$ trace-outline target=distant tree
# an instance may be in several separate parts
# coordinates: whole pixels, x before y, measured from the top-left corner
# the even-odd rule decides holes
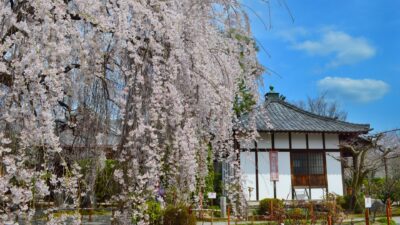
[[[376,134],[354,138],[351,138],[341,143],[341,148],[350,152],[352,156],[352,166],[348,167],[348,175],[349,181],[348,185],[352,188],[352,193],[350,203],[350,208],[353,209],[360,200],[360,195],[363,191],[362,188],[365,182],[368,180],[366,190],[364,190],[366,194],[371,194],[385,202],[389,198],[395,198],[393,191],[400,187],[398,182],[397,182],[400,177],[399,173],[395,174],[389,173],[388,170],[387,160],[397,158],[400,156],[399,151],[399,138],[388,132],[381,132]],[[385,170],[385,178],[378,180],[367,179],[372,177],[383,166]],[[348,163],[345,158],[340,158],[343,162]]]
[[[400,138],[398,133],[399,129],[394,129],[394,130],[382,132],[380,133],[380,137],[377,143],[377,148],[378,152],[382,155],[382,161],[384,168],[385,179],[388,180],[390,175],[389,168],[389,160],[394,159],[400,158]],[[398,175],[400,176],[400,172]]]
[[[378,199],[385,203],[390,197],[391,202],[396,202],[400,200],[400,182],[399,177],[391,177],[387,179],[383,178],[372,178],[370,179],[366,182],[369,194],[375,199]]]
[[[350,152],[353,158],[352,162],[352,166],[348,167],[348,172],[346,175],[348,178],[348,185],[352,190],[349,205],[349,209],[355,210],[356,203],[360,201],[360,195],[362,191],[363,182],[368,176],[370,174],[378,168],[380,164],[379,160],[368,160],[372,153],[374,149],[374,137],[368,136],[364,136],[366,137],[352,138],[341,143],[341,148]],[[340,160],[344,163],[348,163],[347,159],[341,158]]]
[[[303,109],[316,114],[318,115],[325,116],[336,119],[340,120],[345,121],[347,117],[347,112],[341,110],[340,104],[336,101],[331,101],[327,99],[327,93],[325,92],[321,94],[314,98],[313,98],[309,96],[307,97],[307,101],[301,101],[303,100],[293,103],[297,106]]]
[[[376,147],[376,153],[378,156],[382,165],[384,170],[384,176],[374,176],[375,178],[370,179],[367,183],[369,191],[374,197],[386,202],[390,197],[391,201],[396,201],[400,200],[400,174],[398,164],[400,157],[400,138],[397,132],[399,129],[394,129],[396,130],[387,131],[377,134]]]

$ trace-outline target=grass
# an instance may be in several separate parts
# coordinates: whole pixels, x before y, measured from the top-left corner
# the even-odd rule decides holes
[[[375,221],[377,222],[370,222],[370,225],[387,225],[386,220],[384,221],[386,222]],[[358,222],[353,222],[354,225],[363,225],[366,223],[363,221],[356,221]],[[346,223],[342,223],[342,225],[351,225],[351,223],[349,222],[344,222]],[[392,225],[396,225],[396,224],[392,219],[390,224]]]
[[[98,209],[90,211],[88,210],[80,210],[80,215],[86,216],[89,215],[111,215],[111,211],[102,209]],[[77,213],[77,211],[73,210],[66,210],[57,212],[54,213],[55,217],[58,217],[62,215],[73,215]]]
[[[397,207],[392,207],[392,216],[400,216],[400,207],[396,206]]]
[[[378,218],[376,221],[382,224],[387,224],[387,218]],[[396,221],[391,220],[390,219],[390,224],[393,225],[397,224],[394,222]]]
[[[76,210],[65,210],[52,213],[54,214],[52,215],[56,218],[58,218],[64,215],[71,216],[75,215],[86,216],[90,215],[94,216],[111,215],[111,211],[103,209],[98,209],[90,211],[88,210],[80,210],[79,214]],[[36,219],[39,221],[45,221],[47,220],[47,216],[46,215],[38,218]]]
[[[347,213],[347,219],[365,218],[365,214],[363,213],[353,214],[349,213],[348,215]],[[400,207],[398,206],[393,206],[392,209],[392,217],[396,216],[400,216]],[[386,217],[386,211],[382,211],[384,212],[378,212],[376,213],[376,217]],[[373,215],[372,211],[370,214],[370,217],[374,216]]]

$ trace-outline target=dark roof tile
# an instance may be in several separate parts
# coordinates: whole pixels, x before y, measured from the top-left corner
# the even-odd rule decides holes
[[[346,122],[327,117],[317,115],[304,110],[297,107],[282,100],[272,99],[265,102],[263,106],[258,107],[255,112],[255,118],[258,131],[287,131],[310,132],[320,132],[343,133],[368,133],[370,126],[369,124],[358,124]],[[246,127],[248,116],[246,115],[241,118],[242,124]]]

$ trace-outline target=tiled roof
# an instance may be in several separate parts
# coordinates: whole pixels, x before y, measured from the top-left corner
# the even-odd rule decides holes
[[[258,131],[268,131],[266,132],[275,131],[280,132],[284,131],[305,132],[319,132],[342,133],[367,133],[370,129],[370,124],[358,124],[346,122],[327,117],[314,114],[299,108],[280,99],[271,99],[266,101],[263,105],[257,108],[255,112],[255,120]],[[241,120],[242,124],[246,127],[248,122],[248,117],[244,116]]]

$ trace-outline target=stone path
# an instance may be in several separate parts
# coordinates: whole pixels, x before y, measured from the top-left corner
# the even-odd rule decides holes
[[[394,217],[392,219],[397,223],[395,224],[400,224],[400,217]]]

